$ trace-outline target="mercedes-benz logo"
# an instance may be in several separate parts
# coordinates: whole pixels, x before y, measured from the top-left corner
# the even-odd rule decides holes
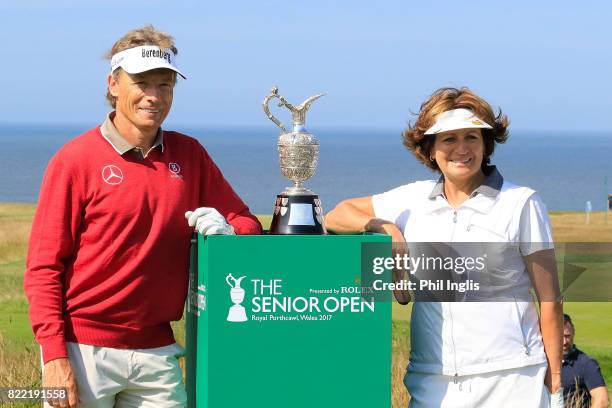
[[[122,173],[121,169],[114,165],[108,165],[103,168],[101,173],[103,181],[110,185],[116,185],[122,182],[124,177]]]

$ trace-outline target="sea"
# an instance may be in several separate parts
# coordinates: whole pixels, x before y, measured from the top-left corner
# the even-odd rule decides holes
[[[506,180],[533,188],[541,195],[549,211],[584,211],[590,201],[593,211],[602,211],[607,207],[608,194],[612,194],[612,133],[567,131],[512,132],[506,144],[498,145],[492,159]],[[430,171],[413,157],[401,144],[401,129],[362,129],[312,128],[311,132],[320,140],[320,155],[316,175],[304,184],[320,196],[325,211],[329,211],[343,199],[379,193],[413,181],[439,178],[437,174]],[[274,128],[197,127],[189,126],[172,128],[197,138],[209,152],[228,180],[255,214],[271,214],[276,196],[291,183],[282,177],[279,166],[277,148],[278,131]],[[66,125],[40,125],[0,124],[0,202],[36,202],[43,173],[48,162],[55,152],[70,139],[87,130],[88,126]]]

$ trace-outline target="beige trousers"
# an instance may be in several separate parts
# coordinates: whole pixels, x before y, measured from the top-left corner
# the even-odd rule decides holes
[[[80,408],[182,408],[186,406],[186,394],[178,361],[184,350],[177,344],[151,349],[119,349],[87,345],[68,342],[67,347],[69,358],[77,383]],[[44,408],[50,408],[50,404],[44,403]]]

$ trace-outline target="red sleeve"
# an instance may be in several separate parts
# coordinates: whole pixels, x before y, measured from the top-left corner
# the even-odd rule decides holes
[[[210,156],[203,147],[199,146],[202,153],[201,168],[202,166],[202,184],[200,192],[200,201],[203,206],[214,208],[221,213],[234,228],[236,234],[261,234],[262,227],[258,219],[251,213],[246,205],[235,192],[225,178]]]
[[[78,189],[78,179],[63,161],[59,153],[51,159],[44,176],[30,236],[24,281],[24,287],[29,303],[29,315],[36,341],[41,345],[44,362],[67,356],[64,333],[63,307],[64,303],[63,278],[67,264],[72,257],[76,235],[81,223],[82,201]]]

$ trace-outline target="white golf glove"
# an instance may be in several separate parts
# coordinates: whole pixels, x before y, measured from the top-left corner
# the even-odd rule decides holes
[[[550,403],[550,408],[563,408],[564,406],[563,392],[563,388],[561,387],[553,394],[551,394]]]
[[[196,231],[203,235],[235,235],[234,229],[216,209],[207,207],[201,207],[192,211],[188,211],[184,214],[188,221],[188,225],[191,227],[195,227]]]

